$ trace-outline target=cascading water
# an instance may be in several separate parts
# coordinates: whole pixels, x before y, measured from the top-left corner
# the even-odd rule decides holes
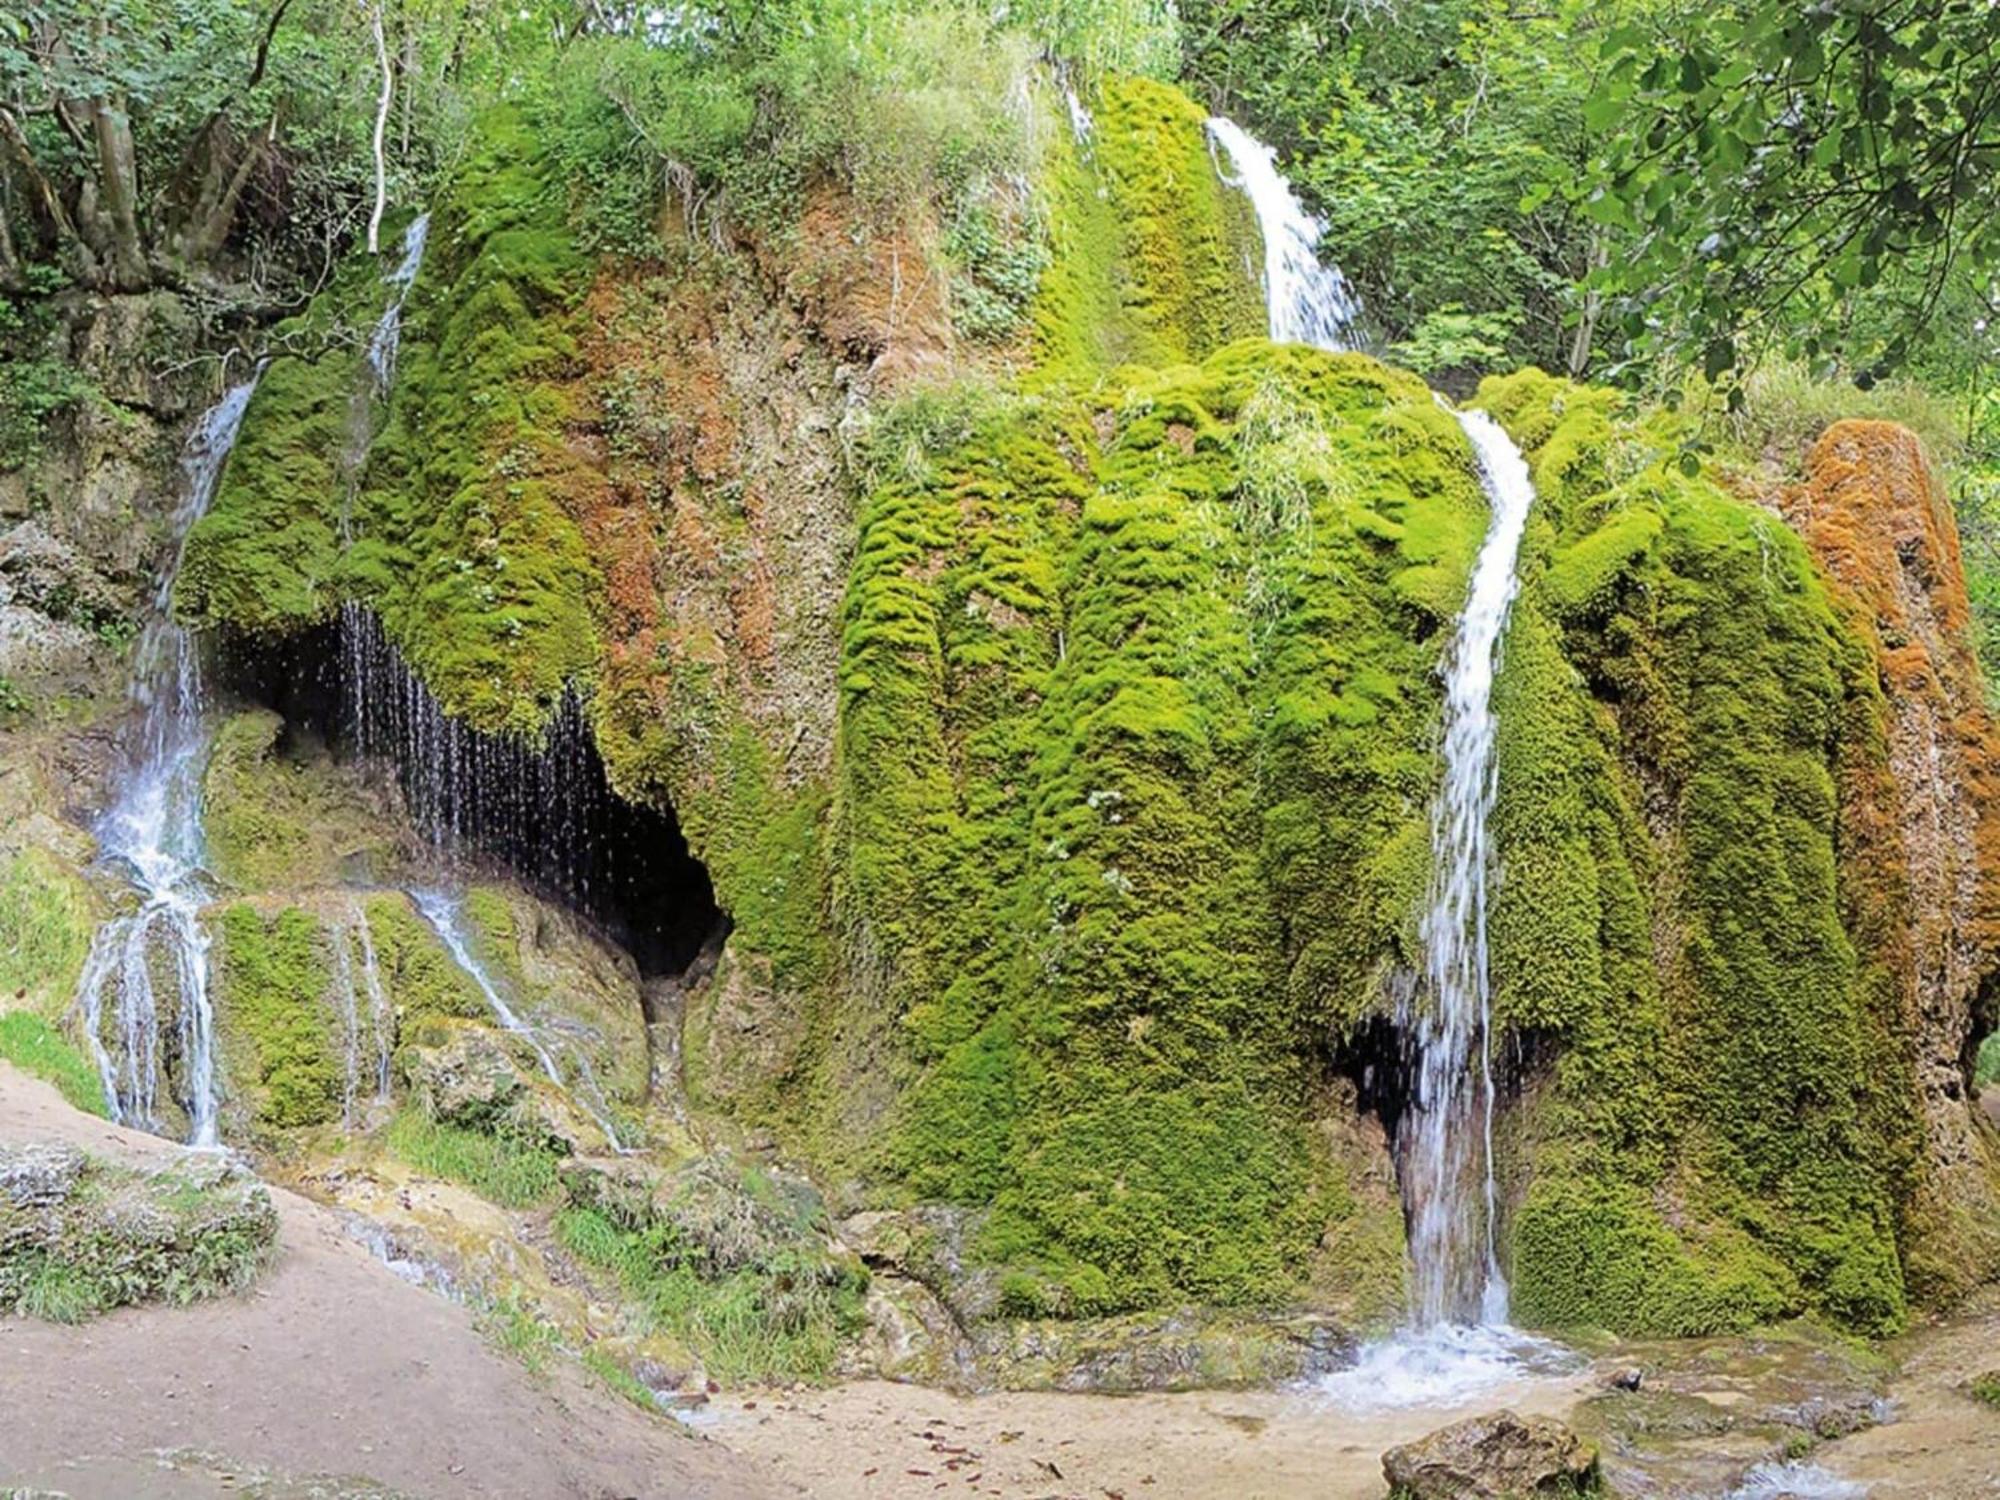
[[[1508,1294],[1496,1252],[1497,1198],[1492,1146],[1494,1095],[1487,934],[1490,817],[1497,787],[1492,691],[1511,605],[1518,589],[1517,558],[1534,492],[1525,460],[1501,427],[1484,413],[1451,409],[1476,457],[1492,515],[1445,665],[1444,770],[1432,813],[1433,875],[1422,931],[1426,953],[1425,982],[1399,1004],[1398,1022],[1414,1043],[1415,1092],[1396,1131],[1415,1285],[1411,1331],[1364,1351],[1358,1366],[1326,1381],[1329,1390],[1355,1406],[1450,1404],[1535,1369],[1561,1363],[1560,1350],[1507,1328]],[[1224,118],[1208,125],[1255,210],[1265,247],[1265,279],[1271,338],[1339,351],[1352,348],[1362,309],[1345,276],[1318,260],[1321,226],[1307,214],[1276,167],[1275,152]]]
[[[138,643],[132,693],[137,716],[114,801],[97,828],[103,858],[123,875],[138,898],[137,908],[103,923],[94,938],[76,999],[83,1034],[99,1068],[113,1120],[157,1131],[164,1128],[162,1086],[186,1115],[190,1145],[218,1144],[213,1020],[208,991],[208,936],[200,920],[204,890],[200,783],[208,748],[198,645],[172,617],[172,595],[190,530],[210,504],[256,383],[256,375],[229,390],[198,422],[182,459],[183,493],[172,523],[171,551]]]
[[[1456,414],[1477,455],[1491,516],[1455,633],[1446,675],[1442,780],[1432,811],[1433,872],[1430,902],[1422,923],[1430,1006],[1402,1018],[1417,1040],[1417,1094],[1407,1121],[1402,1157],[1419,1319],[1426,1324],[1458,1322],[1506,1323],[1508,1297],[1496,1254],[1497,1197],[1492,1150],[1493,1102],[1487,916],[1490,817],[1497,789],[1496,728],[1491,699],[1506,625],[1518,588],[1517,557],[1534,491],[1525,460],[1497,422],[1481,411]]]
[[[428,212],[417,215],[405,232],[402,257],[398,264],[384,279],[391,289],[391,297],[371,337],[367,353],[367,360],[376,394],[386,394],[392,384],[400,342],[402,311],[422,263],[427,241],[429,217]]]
[[[1274,149],[1258,141],[1232,121],[1218,115],[1207,120],[1208,134],[1227,157],[1234,171],[1224,171],[1225,180],[1244,191],[1256,212],[1264,247],[1263,274],[1271,339],[1333,350],[1351,350],[1361,310],[1359,299],[1339,268],[1322,263],[1317,252],[1324,227],[1304,209],[1277,168]]]

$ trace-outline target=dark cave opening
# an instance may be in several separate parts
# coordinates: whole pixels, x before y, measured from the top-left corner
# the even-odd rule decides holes
[[[645,977],[682,973],[726,937],[730,921],[718,904],[708,872],[689,847],[672,809],[627,801],[613,790],[576,695],[568,693],[540,742],[477,731],[445,715],[386,640],[372,614],[350,609],[340,619],[280,640],[227,637],[216,652],[220,685],[242,700],[274,709],[285,721],[279,751],[301,759],[323,746],[338,760],[392,774],[408,817],[424,840],[448,858],[506,873],[540,895],[578,913],[629,952]]]

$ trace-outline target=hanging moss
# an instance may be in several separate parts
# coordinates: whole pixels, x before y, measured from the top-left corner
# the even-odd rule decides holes
[[[426,1018],[486,1019],[491,1012],[475,982],[453,959],[438,936],[401,893],[383,893],[367,897],[362,908],[377,957],[378,968],[395,1013],[399,1039],[419,1035]]]

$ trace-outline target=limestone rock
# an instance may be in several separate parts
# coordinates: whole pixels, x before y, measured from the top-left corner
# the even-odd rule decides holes
[[[74,1189],[85,1167],[83,1152],[72,1146],[52,1143],[27,1143],[16,1146],[0,1146],[0,1197],[16,1209],[46,1208],[62,1202]]]
[[[1505,1410],[1452,1424],[1412,1443],[1390,1449],[1383,1457],[1383,1471],[1396,1500],[1524,1500],[1528,1497],[1586,1496],[1601,1493],[1596,1452],[1565,1425],[1550,1418],[1521,1416]]]

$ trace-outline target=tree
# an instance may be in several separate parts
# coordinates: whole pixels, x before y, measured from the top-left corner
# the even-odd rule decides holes
[[[1613,300],[1628,362],[1698,362],[1718,377],[1776,346],[1815,356],[1836,348],[1865,367],[1886,368],[1907,358],[1959,277],[1981,280],[2000,255],[1993,219],[2000,162],[2000,12],[1979,0],[1818,0],[1810,5],[1738,0],[1720,7],[1676,3],[1619,28],[1607,39],[1605,80],[1588,107],[1605,144],[1583,196],[1590,216],[1620,236],[1621,250],[1595,282]],[[1872,347],[1855,348],[1851,334],[1860,322],[1873,328]]]
[[[347,190],[348,169],[336,122],[352,112],[353,31],[324,0],[32,0],[0,17],[0,277],[18,291],[30,261],[54,261],[78,282],[102,290],[132,291],[186,280],[214,264],[240,223],[247,196],[260,184],[274,199],[266,207],[275,220],[319,214]]]

